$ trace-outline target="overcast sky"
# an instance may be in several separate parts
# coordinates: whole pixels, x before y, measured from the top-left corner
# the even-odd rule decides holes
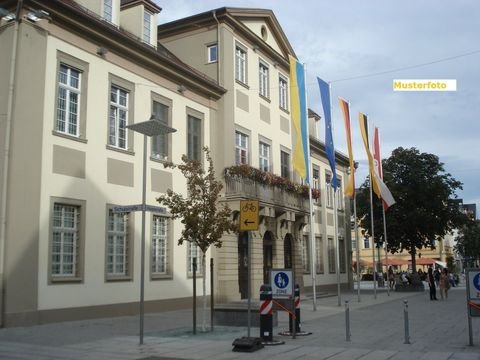
[[[364,112],[380,130],[382,158],[389,157],[392,150],[400,146],[407,148],[414,147],[421,151],[437,155],[444,164],[447,171],[464,184],[463,189],[456,194],[467,203],[476,203],[480,207],[480,124],[479,120],[480,50],[480,2],[473,0],[441,1],[437,0],[399,1],[372,0],[366,1],[344,0],[304,0],[300,1],[272,0],[253,1],[249,0],[155,0],[163,9],[160,15],[160,23],[166,22],[224,6],[269,9],[273,11],[301,62],[306,63],[309,107],[324,117],[316,77],[331,83],[335,149],[346,154],[345,132],[337,97],[341,96],[351,102],[352,139],[355,159],[360,162],[359,174],[363,179],[367,171],[366,158],[358,127],[358,111]],[[393,79],[457,79],[457,92],[393,92]],[[341,81],[340,80],[434,62],[428,65],[379,75]],[[454,57],[448,61],[439,61]]]

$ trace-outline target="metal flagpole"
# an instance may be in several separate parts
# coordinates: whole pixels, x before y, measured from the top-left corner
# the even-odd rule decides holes
[[[373,269],[374,295],[374,299],[378,298],[377,297],[376,276],[376,270],[375,251],[374,230],[374,222],[373,201],[373,193],[372,189],[373,183],[372,185],[374,173],[370,173],[370,192],[371,214],[371,225],[372,253]]]
[[[336,189],[334,192],[334,222],[335,232],[336,256],[336,268],[337,286],[338,306],[341,306],[341,296],[340,275],[340,263],[339,265],[340,255],[339,243],[338,234],[338,223],[337,206],[337,202]]]
[[[356,203],[356,198],[355,196],[353,200],[354,202],[354,227],[356,242],[356,252],[357,272],[357,288],[358,302],[362,301],[361,300],[360,293],[361,276],[360,275],[360,248],[358,232],[357,218]]]
[[[370,177],[370,193],[371,213],[371,228],[372,232],[371,236],[372,242],[372,252],[373,268],[374,296],[375,300],[377,297],[376,276],[376,269],[375,252],[374,231],[374,219],[373,208],[372,181],[373,181],[372,176],[373,175],[371,172]]]
[[[312,285],[313,307],[313,311],[316,311],[317,304],[316,293],[316,245],[315,241],[313,209],[312,192],[311,190],[313,185],[312,182],[312,166],[310,145],[309,136],[309,130],[308,107],[308,101],[306,87],[306,81],[305,83],[305,99],[307,119],[307,128],[306,126],[307,135],[308,163],[309,174],[307,179],[310,188],[309,191],[309,221],[310,225],[309,236],[310,247],[311,251],[310,257]],[[304,79],[306,79],[306,64],[303,64],[304,70]]]
[[[388,277],[389,277],[388,270],[388,248],[387,250],[388,243],[387,239],[386,222],[386,218],[385,209],[383,206],[383,202],[382,204],[383,219],[384,231],[384,236],[385,256],[385,260],[387,271],[387,279],[386,279],[388,282],[387,291],[387,295],[390,296],[390,285]]]
[[[383,173],[380,152],[379,139],[379,135],[378,128],[374,127],[374,145],[373,143],[374,149],[375,157],[377,157],[377,163],[374,170],[378,170],[378,175],[383,181]],[[387,291],[387,295],[390,296],[390,286],[388,276],[389,276],[388,271],[388,250],[387,248],[388,244],[386,226],[385,202],[381,199],[382,205],[383,225],[384,235],[385,257],[386,268],[387,270],[387,278],[388,284]],[[381,270],[383,271],[383,267]]]
[[[341,306],[341,295],[340,274],[340,266],[339,262],[340,258],[340,254],[338,234],[338,225],[337,202],[337,184],[335,184],[334,193],[334,230],[336,253],[336,268],[337,288],[338,306]],[[332,138],[333,136],[333,122],[331,118],[330,127],[331,125]],[[329,94],[331,94],[331,82],[328,83]],[[330,113],[332,109],[331,97],[329,95],[330,103]],[[333,146],[333,155],[335,158],[335,151]],[[337,174],[332,174],[332,181],[334,176]],[[337,170],[333,169],[335,171]]]
[[[314,223],[313,212],[312,199],[311,188],[309,191],[309,207],[310,233],[309,233],[311,248],[311,261],[312,285],[313,307],[313,311],[316,311],[317,300],[316,297],[316,246],[314,232],[314,226],[313,221]],[[310,165],[310,170],[312,169]]]

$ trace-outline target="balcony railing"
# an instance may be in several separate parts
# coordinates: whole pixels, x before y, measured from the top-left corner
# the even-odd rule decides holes
[[[225,182],[226,184],[225,191],[227,199],[257,199],[262,202],[274,206],[286,208],[295,211],[304,212],[308,212],[308,199],[302,195],[290,192],[275,186],[262,184],[247,178],[245,178],[238,176],[225,176]]]

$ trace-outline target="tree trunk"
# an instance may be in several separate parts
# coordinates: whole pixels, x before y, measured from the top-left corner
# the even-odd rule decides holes
[[[410,253],[411,254],[412,262],[412,273],[416,273],[416,250],[414,246]]]
[[[203,313],[202,328],[202,332],[206,332],[206,328],[207,314],[206,315],[207,310],[207,306],[206,287],[206,253],[202,251],[202,275],[203,279],[202,280],[203,300]]]

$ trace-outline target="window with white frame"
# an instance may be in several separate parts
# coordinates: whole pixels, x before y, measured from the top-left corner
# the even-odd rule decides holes
[[[109,208],[108,217],[107,245],[106,254],[106,272],[108,277],[122,277],[129,276],[130,260],[130,250],[128,224],[129,213],[115,213]]]
[[[306,273],[310,273],[310,255],[309,236],[307,235],[303,235],[302,242],[302,254],[301,252],[302,258],[303,272]]]
[[[357,240],[354,236],[354,238],[352,238],[352,249],[356,249],[357,247]]]
[[[339,177],[337,177],[337,188],[335,192],[337,201],[337,210],[342,211],[344,210],[344,195],[341,186],[341,178]]]
[[[79,277],[80,235],[80,216],[81,206],[58,203],[54,203],[53,207],[52,230],[51,259],[51,272],[52,280],[59,279],[74,278]]]
[[[201,275],[202,271],[202,253],[199,247],[195,244],[189,241],[188,243],[187,241],[187,265],[188,269],[187,270],[190,275],[193,274],[193,264],[195,258],[196,260],[196,268],[197,276]]]
[[[334,197],[333,199],[334,193],[333,188],[331,183],[332,179],[332,178],[331,174],[327,174],[325,175],[326,191],[326,206],[329,207],[333,207],[334,205]]]
[[[208,63],[214,63],[218,61],[218,48],[217,44],[214,44],[207,46],[207,59]]]
[[[329,274],[336,273],[335,249],[334,240],[334,239],[329,237],[328,240],[328,262]]]
[[[313,189],[318,190],[319,190],[319,182],[320,172],[318,168],[313,168],[312,174],[313,182]],[[316,203],[318,203],[320,200],[320,198],[317,198],[313,201]]]
[[[369,239],[370,238],[364,237],[364,249],[369,249],[370,247],[370,243]]]
[[[236,47],[235,58],[235,78],[242,83],[246,84],[247,80],[246,76],[247,54],[246,50],[238,46]]]
[[[259,166],[260,170],[268,172],[269,170],[270,172],[270,145],[267,144],[263,142],[259,142]]]
[[[169,219],[164,216],[154,215],[152,221],[152,230],[151,251],[152,249],[151,268],[152,276],[159,275],[164,275],[168,274],[168,227]]]
[[[269,69],[267,65],[260,61],[259,66],[259,94],[264,97],[267,98],[269,97]]]
[[[109,145],[122,149],[127,149],[128,143],[126,126],[128,125],[128,116],[129,92],[126,90],[112,84],[110,94],[110,103],[109,126]]]
[[[161,135],[152,136],[151,139],[152,147],[151,152],[151,156],[156,159],[164,160],[168,159],[169,149],[169,134],[159,134]],[[167,126],[169,125],[170,109],[169,105],[163,103],[155,100],[152,100],[152,113],[156,119],[160,121],[163,124]]]
[[[238,131],[236,131],[235,136],[235,156],[236,154],[235,160],[237,165],[248,164],[248,136]]]
[[[113,3],[112,5],[113,0],[103,0],[103,18],[108,21],[111,22],[113,21]]]
[[[282,151],[280,152],[281,158],[281,176],[288,179],[290,178],[290,154],[284,151]]]
[[[187,156],[189,160],[201,161],[202,157],[201,148],[202,150],[202,123],[201,119],[197,117],[192,115],[187,115]]]
[[[286,78],[282,76],[279,76],[279,107],[284,110],[288,110],[288,83]]]
[[[68,65],[61,63],[59,69],[58,80],[57,113],[56,124],[55,131],[78,137],[79,135],[79,124],[80,120],[79,116],[80,106],[81,82],[81,71]]]
[[[316,268],[317,274],[323,274],[324,272],[324,268],[323,249],[323,240],[321,236],[316,236],[315,241],[316,239]]]
[[[151,42],[151,31],[152,19],[152,15],[149,11],[145,10],[144,9],[143,26],[143,39],[145,43],[150,44]]]

